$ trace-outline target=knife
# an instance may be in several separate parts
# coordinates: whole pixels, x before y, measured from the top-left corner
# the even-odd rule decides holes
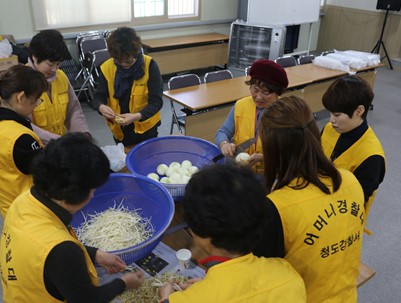
[[[236,149],[234,157],[238,155],[239,153],[243,152],[256,142],[256,140],[255,138],[251,138],[247,140],[237,145],[236,144]],[[216,156],[211,160],[216,163],[216,162],[225,157],[221,152],[219,155]]]
[[[241,143],[236,146],[235,156],[236,156],[240,153],[245,151],[247,149],[253,144],[257,141],[256,140],[255,138],[251,138]]]

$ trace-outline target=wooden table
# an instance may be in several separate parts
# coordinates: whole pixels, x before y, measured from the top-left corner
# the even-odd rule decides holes
[[[164,96],[182,105],[188,114],[185,118],[185,135],[202,138],[214,143],[214,137],[217,131],[224,121],[235,101],[242,98],[250,95],[249,88],[244,82],[247,78],[245,76],[231,79],[213,82],[164,92]],[[306,64],[285,68],[289,81],[289,86],[283,96],[295,95],[304,99],[310,106],[313,112],[317,112],[324,109],[321,100],[324,93],[334,80],[348,73],[329,69],[312,64]],[[375,79],[375,71],[378,66],[374,66],[355,71],[373,86]]]
[[[159,66],[161,74],[166,74],[211,66],[224,65],[227,63],[228,46],[229,36],[217,33],[208,33],[206,34],[199,34],[188,36],[183,36],[163,38],[142,40],[144,51],[156,60]]]

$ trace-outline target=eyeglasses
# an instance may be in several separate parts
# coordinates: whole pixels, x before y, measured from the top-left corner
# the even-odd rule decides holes
[[[123,60],[119,60],[115,59],[114,60],[115,63],[120,65],[129,66],[135,64],[135,63],[137,60],[137,59],[133,57],[129,57]]]
[[[264,98],[267,98],[271,96],[274,92],[270,92],[266,90],[262,90],[262,89],[254,85],[251,85],[250,88],[252,94],[256,94],[260,93]]]

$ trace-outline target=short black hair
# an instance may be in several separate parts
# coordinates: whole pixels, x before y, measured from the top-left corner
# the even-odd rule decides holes
[[[87,199],[91,190],[100,186],[107,181],[110,173],[110,164],[108,159],[102,150],[92,142],[86,134],[82,133],[69,133],[55,140],[51,140],[33,161],[32,167],[33,183],[39,192],[50,199],[65,201],[65,203],[76,205],[81,203]]]
[[[132,57],[137,58],[142,46],[141,39],[133,28],[127,27],[120,27],[115,30],[111,32],[107,39],[107,44],[109,53],[111,57],[117,60],[121,60],[125,57],[134,56]]]
[[[59,62],[70,59],[71,57],[63,37],[59,31],[55,30],[42,30],[32,38],[29,44],[28,50],[30,55],[30,59],[32,60],[32,56],[36,57],[39,63],[45,60],[49,60],[51,62]]]
[[[370,107],[374,98],[374,94],[371,87],[367,81],[356,75],[348,75],[339,78],[333,82],[324,94],[322,100],[323,105],[328,111],[332,112],[345,113],[351,118],[354,112],[360,104],[365,107],[365,111],[361,117],[366,120],[366,118]]]
[[[250,169],[233,165],[216,164],[207,166],[192,176],[186,188],[183,201],[184,211],[184,218],[193,233],[202,238],[209,238],[214,246],[232,253],[246,254],[252,251],[258,243],[261,237],[263,223],[267,218],[266,194],[261,183]]]

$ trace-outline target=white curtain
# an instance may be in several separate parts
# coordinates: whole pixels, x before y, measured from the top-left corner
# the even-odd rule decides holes
[[[131,22],[131,0],[31,0],[33,9],[34,19],[36,30],[48,29],[57,28],[55,29],[105,24]]]

